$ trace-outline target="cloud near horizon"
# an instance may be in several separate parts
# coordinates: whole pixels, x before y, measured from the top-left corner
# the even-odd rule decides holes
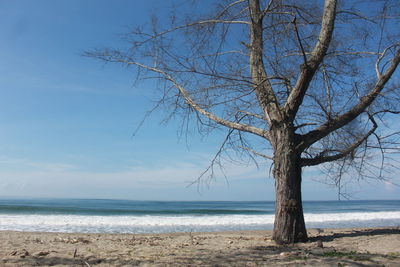
[[[121,193],[120,192],[129,190],[133,192],[142,190],[153,191],[158,191],[167,190],[172,187],[184,190],[193,183],[206,168],[206,162],[199,162],[198,164],[183,162],[168,162],[158,163],[151,166],[137,166],[121,170],[116,170],[107,172],[83,171],[77,166],[66,163],[55,163],[33,162],[27,160],[9,159],[1,158],[0,165],[4,166],[10,164],[20,166],[19,170],[3,168],[0,172],[1,179],[0,186],[0,194],[3,196],[64,197],[100,196],[105,192],[104,196],[118,197]],[[226,179],[231,182],[244,179],[248,180],[261,178],[260,171],[254,166],[244,167],[231,164],[225,167],[226,171]],[[217,170],[215,180],[210,182],[212,187],[228,186],[223,174]],[[196,184],[191,187],[196,188]],[[190,192],[194,189],[188,189]]]
[[[258,168],[254,166],[244,166],[227,163],[224,167],[226,178],[217,168],[215,179],[201,183],[191,185],[206,168],[209,162],[203,154],[202,159],[194,162],[173,161],[163,161],[146,165],[137,161],[131,166],[110,171],[83,170],[81,166],[68,163],[35,162],[24,159],[16,159],[0,157],[0,197],[18,197],[105,198],[145,200],[233,200],[237,199],[258,200],[274,200],[274,181],[268,174],[268,168]],[[395,199],[400,190],[395,184],[400,183],[400,179],[397,175],[392,182],[380,183],[376,181],[360,184],[356,183],[350,184],[348,191],[353,195],[353,199],[370,199],[369,195],[382,199]],[[335,200],[337,190],[331,186],[323,186],[319,183],[315,182],[315,178],[319,175],[317,169],[313,168],[304,172],[303,187],[303,199],[314,200]]]

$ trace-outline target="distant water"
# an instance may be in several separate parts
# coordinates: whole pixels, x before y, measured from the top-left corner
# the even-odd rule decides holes
[[[62,199],[0,199],[0,230],[27,231],[104,233],[151,233],[203,231],[248,230],[273,229],[274,211],[274,202],[213,202],[176,202],[111,200]],[[400,200],[387,201],[316,201],[304,202],[304,209],[307,228],[334,228],[359,227],[400,226]]]

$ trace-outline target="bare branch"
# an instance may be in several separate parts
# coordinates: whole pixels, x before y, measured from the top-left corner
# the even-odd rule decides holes
[[[304,61],[305,66],[306,65],[308,64],[307,59],[306,53],[303,46],[300,36],[296,20],[296,17],[294,17],[292,22],[294,26],[296,34],[297,39],[299,44]]]
[[[322,24],[319,37],[317,42],[311,54],[311,56],[306,65],[302,65],[301,72],[293,89],[288,97],[284,108],[289,120],[293,121],[298,110],[298,109],[302,102],[306,92],[313,77],[320,64],[325,56],[332,38],[334,27],[336,8],[336,0],[325,0],[324,12],[323,15]]]
[[[236,111],[253,117],[263,120],[266,120],[265,117],[261,116],[257,114],[252,113],[247,111],[241,110]]]
[[[154,35],[150,34],[141,33],[141,34],[149,36],[150,37],[146,39],[138,43],[142,44],[141,45],[145,43],[161,37],[164,35],[183,29],[188,28],[199,25],[215,24],[219,23],[226,24],[241,24],[250,25],[250,22],[246,21],[226,20],[213,19],[209,19],[209,20],[198,21],[191,23],[190,23],[183,25],[177,26],[167,30],[153,34]]]
[[[359,102],[348,111],[347,112],[328,121],[317,128],[304,135],[302,141],[298,147],[301,150],[303,150],[319,140],[353,120],[363,112],[378,96],[384,88],[385,85],[389,80],[396,69],[400,62],[400,50],[398,50],[395,56],[391,61],[391,63],[384,74],[379,78],[375,85],[368,94],[360,98]]]
[[[338,10],[337,13],[337,15],[342,14],[348,14],[353,16],[359,19],[360,19],[371,22],[371,23],[376,24],[376,22],[368,17],[365,16],[361,14],[356,12],[352,12],[347,10]]]
[[[127,61],[122,59],[114,58],[110,58],[110,60],[130,65],[134,65],[141,68],[163,75],[165,79],[172,83],[179,91],[182,95],[188,105],[192,107],[195,110],[209,119],[223,126],[237,130],[251,133],[267,139],[270,137],[268,131],[249,125],[229,121],[217,116],[214,114],[200,107],[190,96],[186,89],[182,86],[170,75],[164,71],[159,69],[142,64],[137,62],[131,61]]]
[[[370,56],[376,55],[380,55],[381,53],[374,52],[368,51],[341,51],[337,50],[335,51],[331,51],[326,53],[326,56],[333,57],[337,56],[352,55],[366,55],[364,56],[372,55]],[[283,57],[302,56],[304,54],[307,56],[311,55],[313,53],[311,52],[304,52],[304,53],[302,51],[298,52],[291,52],[287,54],[286,53]]]
[[[380,110],[378,111],[373,113],[373,115],[384,113],[399,114],[400,114],[400,111],[396,110],[382,109],[384,110]]]
[[[295,129],[298,129],[306,126],[317,125],[317,123],[302,123],[304,124],[297,125],[296,124]]]
[[[270,0],[268,4],[262,12],[261,15],[263,17],[269,12],[271,8],[274,1],[275,0]]]
[[[250,152],[257,156],[262,157],[266,159],[273,160],[273,157],[269,156],[266,155],[258,152],[252,149],[247,147],[239,146],[239,148],[241,148]]]
[[[232,3],[227,6],[220,12],[218,13],[221,13],[217,16],[218,18],[222,16],[227,10],[236,5],[247,1],[248,0],[240,0],[236,1]]]
[[[327,116],[330,121],[332,109],[331,88],[329,81],[328,74],[326,70],[325,66],[322,66],[322,70],[325,86],[327,98]]]
[[[228,133],[220,146],[218,150],[212,159],[210,163],[207,168],[203,171],[201,173],[196,180],[192,181],[187,187],[189,187],[196,183],[199,184],[200,182],[204,177],[207,173],[211,173],[207,176],[210,178],[213,178],[214,176],[214,168],[216,164],[220,166],[221,169],[222,167],[219,162],[219,159],[221,155],[224,150],[225,146],[227,143],[234,130],[233,129],[229,129]]]
[[[263,15],[260,9],[260,4],[258,0],[249,1],[250,14],[252,22],[250,28],[251,38],[250,68],[256,94],[260,104],[269,124],[270,125],[282,119],[281,109],[272,86],[269,81],[265,68],[263,57],[263,47],[264,49],[263,40]]]
[[[334,161],[345,157],[354,152],[361,144],[367,140],[370,135],[374,133],[378,126],[375,120],[370,115],[370,119],[373,124],[373,126],[371,130],[362,137],[358,139],[352,144],[345,149],[334,155],[327,156],[323,156],[324,152],[320,155],[313,158],[302,158],[301,161],[301,165],[304,166],[313,166],[328,162]]]
[[[231,24],[243,24],[250,25],[250,22],[246,21],[240,21],[230,20],[232,21],[224,20],[206,20],[204,21],[200,21],[192,24],[188,24],[187,27],[193,26],[197,24],[197,25],[206,24],[214,24],[218,23]]]
[[[392,48],[399,46],[400,46],[400,43],[396,43],[398,44],[395,44],[386,48],[380,55],[377,61],[376,60],[375,69],[377,76],[378,80],[379,78],[380,80],[382,75],[380,69],[379,71],[379,66],[382,60],[385,56],[388,51]]]

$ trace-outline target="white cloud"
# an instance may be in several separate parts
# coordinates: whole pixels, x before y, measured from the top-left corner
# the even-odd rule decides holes
[[[53,162],[55,163],[45,162],[39,162],[33,161],[26,159],[20,159],[12,158],[4,156],[0,156],[0,164],[3,168],[1,169],[11,169],[15,170],[15,169],[28,171],[51,172],[62,172],[72,170],[77,168],[77,166],[71,164],[65,163],[61,163]]]

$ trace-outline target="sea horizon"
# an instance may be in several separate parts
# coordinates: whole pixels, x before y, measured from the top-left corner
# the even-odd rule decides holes
[[[242,200],[234,200],[226,199],[228,200],[214,199],[206,199],[208,200],[200,199],[194,199],[190,200],[186,199],[142,199],[128,198],[106,197],[50,197],[28,196],[0,196],[0,200],[16,199],[27,200],[98,200],[121,201],[126,201],[149,202],[275,202],[275,200],[261,200],[263,199],[249,200],[246,199]],[[396,199],[381,199],[377,198],[365,199],[360,199],[345,198],[341,199],[306,199],[301,202],[337,202],[344,201],[342,202],[351,201],[400,201],[400,198]]]

